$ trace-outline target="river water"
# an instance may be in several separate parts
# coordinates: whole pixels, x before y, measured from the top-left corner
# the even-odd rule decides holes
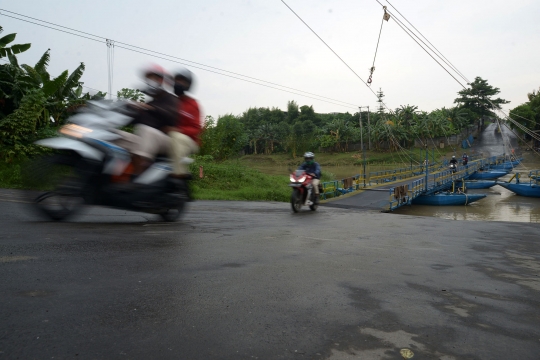
[[[540,198],[534,198],[519,196],[497,185],[490,189],[480,190],[469,190],[468,193],[483,193],[488,195],[487,197],[467,206],[428,206],[418,205],[406,206],[396,210],[395,213],[409,215],[438,217],[446,219],[478,221],[502,221],[540,223]],[[495,124],[490,124],[482,133],[469,152],[481,153],[485,156],[501,155],[504,151],[503,139],[510,142],[515,149],[517,149],[517,141],[514,135],[504,127],[502,135],[497,133]],[[515,170],[526,172],[533,169],[540,169],[540,157],[534,153],[529,151],[523,151],[524,162]],[[510,174],[498,180],[509,180],[513,174]],[[523,177],[522,181],[527,181],[528,177]],[[458,155],[463,154],[461,149]]]

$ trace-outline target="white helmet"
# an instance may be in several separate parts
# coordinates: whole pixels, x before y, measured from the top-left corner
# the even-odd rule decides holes
[[[304,159],[307,159],[305,160],[309,159],[313,160],[315,156],[314,153],[310,152],[306,152],[304,155]]]

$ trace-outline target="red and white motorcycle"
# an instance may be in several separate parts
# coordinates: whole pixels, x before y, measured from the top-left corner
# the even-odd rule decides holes
[[[308,206],[313,211],[317,210],[318,206],[318,195],[315,193],[312,182],[314,177],[303,170],[294,170],[290,175],[290,185],[293,189],[291,196],[291,204],[292,210],[296,213],[300,211],[303,205]]]

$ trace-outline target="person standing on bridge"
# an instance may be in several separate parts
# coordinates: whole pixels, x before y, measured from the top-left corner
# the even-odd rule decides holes
[[[306,152],[304,155],[304,162],[300,165],[298,169],[305,171],[313,177],[312,182],[313,187],[315,194],[315,202],[318,203],[319,199],[319,187],[321,174],[321,170],[320,165],[314,161],[315,154],[311,152]]]

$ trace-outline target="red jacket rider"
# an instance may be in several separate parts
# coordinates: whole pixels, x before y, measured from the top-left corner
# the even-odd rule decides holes
[[[184,94],[179,96],[179,115],[180,113],[178,128],[179,128],[179,132],[188,136],[196,142],[200,147],[200,140],[199,136],[202,129],[199,106],[196,100]]]

